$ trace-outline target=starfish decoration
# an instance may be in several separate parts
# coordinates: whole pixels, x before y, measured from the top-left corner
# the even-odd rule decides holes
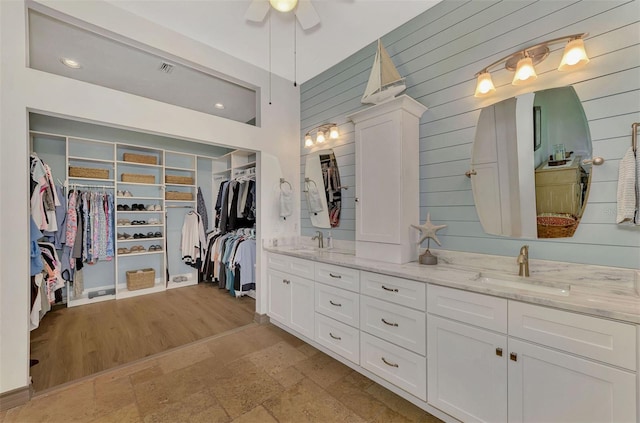
[[[410,226],[421,231],[421,238],[418,244],[421,244],[424,240],[428,239],[432,239],[440,246],[441,244],[437,237],[436,232],[439,230],[447,227],[447,225],[433,225],[430,219],[430,213],[428,213],[425,223],[422,225],[415,225],[411,224]]]

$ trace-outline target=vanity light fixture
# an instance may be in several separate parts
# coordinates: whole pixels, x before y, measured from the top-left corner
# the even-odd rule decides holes
[[[297,0],[269,0],[270,3],[273,8],[281,12],[288,12],[294,9],[297,4]]]
[[[485,67],[476,74],[477,80],[476,88],[474,96],[479,97],[487,96],[495,92],[495,87],[491,78],[490,70],[494,69],[499,65],[503,64],[506,69],[515,72],[512,85],[522,85],[535,80],[537,76],[535,69],[535,65],[545,60],[550,53],[549,46],[563,42],[568,42],[565,48],[564,53],[558,68],[559,71],[567,71],[575,69],[589,62],[584,46],[584,38],[588,33],[580,33],[553,39],[537,44],[506,56],[499,60]]]
[[[335,139],[339,138],[339,131],[337,125],[334,123],[328,123],[319,126],[306,133],[304,141],[305,148],[311,148],[315,144],[321,144],[327,140],[327,136],[330,139]],[[315,131],[316,133],[315,143],[311,134]]]

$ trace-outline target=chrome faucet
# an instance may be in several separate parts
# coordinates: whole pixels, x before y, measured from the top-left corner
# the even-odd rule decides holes
[[[519,276],[529,277],[529,262],[528,251],[529,245],[525,245],[521,247],[519,255],[517,258],[517,262],[519,265]]]
[[[323,233],[320,231],[316,231],[316,235],[311,238],[311,240],[318,240],[318,247],[320,248],[324,248]]]

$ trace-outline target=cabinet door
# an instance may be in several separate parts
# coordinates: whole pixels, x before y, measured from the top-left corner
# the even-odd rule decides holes
[[[311,339],[314,339],[314,282],[310,280],[295,276],[291,276],[290,293],[290,327],[301,334]]]
[[[356,196],[358,200],[356,204],[356,240],[396,244],[400,243],[400,222],[402,222],[401,191],[402,157],[402,138],[399,113],[389,113],[356,125]]]
[[[285,325],[290,325],[291,307],[291,276],[287,274],[271,270],[268,270],[267,274],[268,286],[268,313],[271,318]]]
[[[518,354],[509,360],[509,422],[515,422],[595,422],[636,422],[636,374],[581,358],[509,338],[509,354]]]
[[[428,319],[428,402],[435,407],[465,422],[505,422],[507,418],[507,336],[446,319],[429,315]]]

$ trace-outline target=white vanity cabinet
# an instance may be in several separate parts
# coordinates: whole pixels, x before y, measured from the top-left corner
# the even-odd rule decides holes
[[[267,271],[268,299],[268,314],[270,318],[288,327],[310,339],[314,337],[314,284],[313,280],[303,277],[309,274],[313,275],[313,262],[302,260],[296,258],[270,254],[268,259],[269,267]]]
[[[429,355],[428,378],[428,403],[465,422],[478,421],[541,422],[562,421],[589,422],[636,422],[636,329],[634,325],[433,285],[428,285],[428,349]]]

